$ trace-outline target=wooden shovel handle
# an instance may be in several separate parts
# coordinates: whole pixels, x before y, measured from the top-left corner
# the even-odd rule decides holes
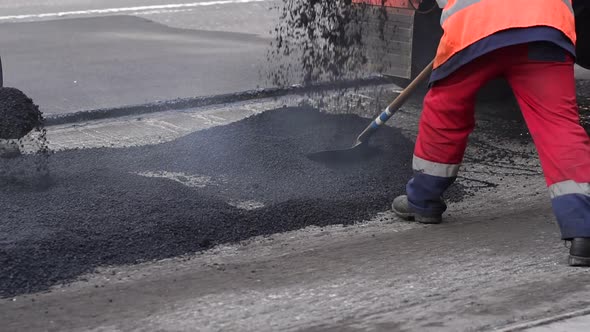
[[[391,112],[397,111],[407,100],[414,92],[418,86],[427,80],[432,72],[433,68],[434,61],[431,61],[413,81],[400,93],[394,101],[390,103],[388,107]]]

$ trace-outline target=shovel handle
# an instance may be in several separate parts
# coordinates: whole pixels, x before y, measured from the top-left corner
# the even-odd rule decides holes
[[[399,94],[394,101],[390,103],[388,107],[358,136],[357,143],[364,143],[385,123],[400,109],[407,100],[415,91],[419,85],[427,80],[433,69],[434,60],[431,63],[427,65],[417,77]]]

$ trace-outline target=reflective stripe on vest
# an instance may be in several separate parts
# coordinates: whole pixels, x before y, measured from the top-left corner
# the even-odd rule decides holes
[[[571,0],[449,0],[446,5],[441,16],[441,23],[444,33],[438,48],[434,65],[436,69],[454,55],[469,46],[482,39],[500,31],[513,28],[524,28],[538,26],[546,26],[555,28],[563,32],[575,46],[576,38],[574,15]]]

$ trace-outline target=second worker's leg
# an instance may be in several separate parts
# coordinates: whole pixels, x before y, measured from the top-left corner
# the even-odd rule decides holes
[[[540,56],[546,57],[545,53],[536,57],[535,45],[530,45],[528,53],[523,54],[507,75],[516,95],[538,151],[541,163],[550,192],[553,208],[564,240],[572,240],[570,265],[590,265],[590,139],[580,123],[576,98],[576,91],[572,58],[564,54],[560,60],[544,61]]]

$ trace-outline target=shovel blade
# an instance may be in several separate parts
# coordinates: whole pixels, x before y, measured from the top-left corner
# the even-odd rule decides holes
[[[308,154],[307,157],[312,160],[318,162],[330,164],[347,163],[351,163],[363,161],[369,159],[377,154],[379,150],[375,148],[371,147],[367,144],[363,143],[358,143],[352,147],[347,149],[333,150],[329,150],[312,153]]]

